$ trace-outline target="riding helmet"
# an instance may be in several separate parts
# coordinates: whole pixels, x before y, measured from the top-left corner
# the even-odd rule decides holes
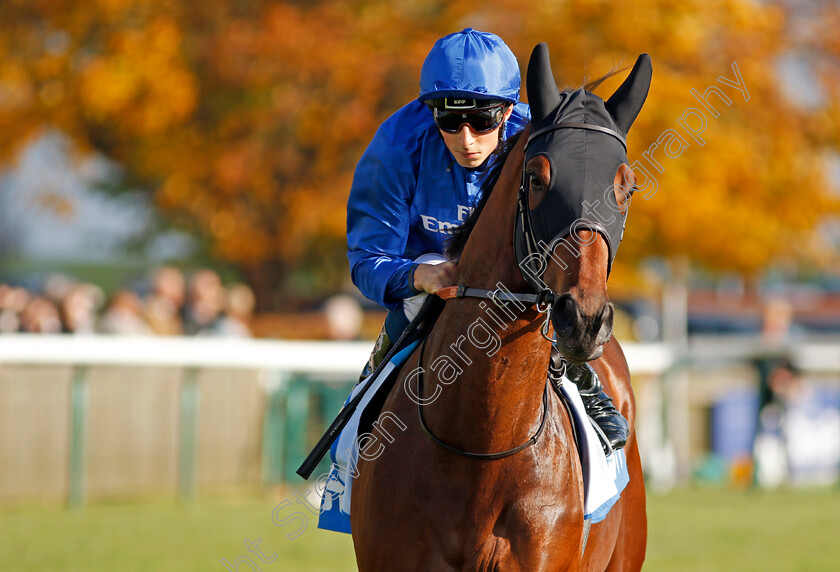
[[[467,28],[462,31],[445,36],[437,41],[426,58],[421,70],[419,102],[454,96],[471,96],[477,99],[501,100],[513,103],[518,101],[521,81],[519,66],[516,58],[502,39],[493,34]]]

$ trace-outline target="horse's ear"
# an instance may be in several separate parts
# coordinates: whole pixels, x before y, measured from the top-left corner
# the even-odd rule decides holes
[[[526,85],[533,123],[535,123],[546,117],[552,110],[558,106],[561,100],[558,89],[551,70],[548,47],[546,43],[540,43],[534,48],[528,65]]]
[[[626,79],[605,104],[606,108],[621,129],[627,133],[641,110],[647,96],[651,80],[652,70],[651,60],[649,54],[640,54],[632,70]]]

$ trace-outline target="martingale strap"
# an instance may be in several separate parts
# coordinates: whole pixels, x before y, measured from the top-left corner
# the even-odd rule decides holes
[[[511,293],[500,288],[495,290],[490,290],[468,287],[464,285],[443,288],[437,291],[435,295],[444,300],[469,297],[488,299],[497,304],[508,302],[519,302],[524,304],[541,306],[553,303],[554,294],[549,290],[545,290],[539,294],[523,293]]]

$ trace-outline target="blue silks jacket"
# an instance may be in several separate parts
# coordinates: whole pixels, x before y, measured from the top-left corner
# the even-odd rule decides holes
[[[468,169],[459,165],[447,148],[427,106],[419,101],[413,101],[399,110],[382,124],[357,165],[347,207],[347,227],[348,255],[353,282],[366,297],[389,309],[399,308],[402,299],[419,293],[413,287],[413,259],[425,253],[443,253],[447,236],[446,231],[463,223],[480,200],[480,187],[494,157],[475,169]],[[517,103],[502,135],[506,138],[521,130],[530,119],[530,110],[526,104]]]

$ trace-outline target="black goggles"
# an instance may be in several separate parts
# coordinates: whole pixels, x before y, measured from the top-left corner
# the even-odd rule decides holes
[[[478,134],[483,134],[491,132],[500,126],[504,118],[507,105],[503,103],[490,107],[470,110],[445,110],[436,106],[432,107],[435,122],[438,128],[447,133],[458,133],[462,125],[467,124],[472,131]]]

